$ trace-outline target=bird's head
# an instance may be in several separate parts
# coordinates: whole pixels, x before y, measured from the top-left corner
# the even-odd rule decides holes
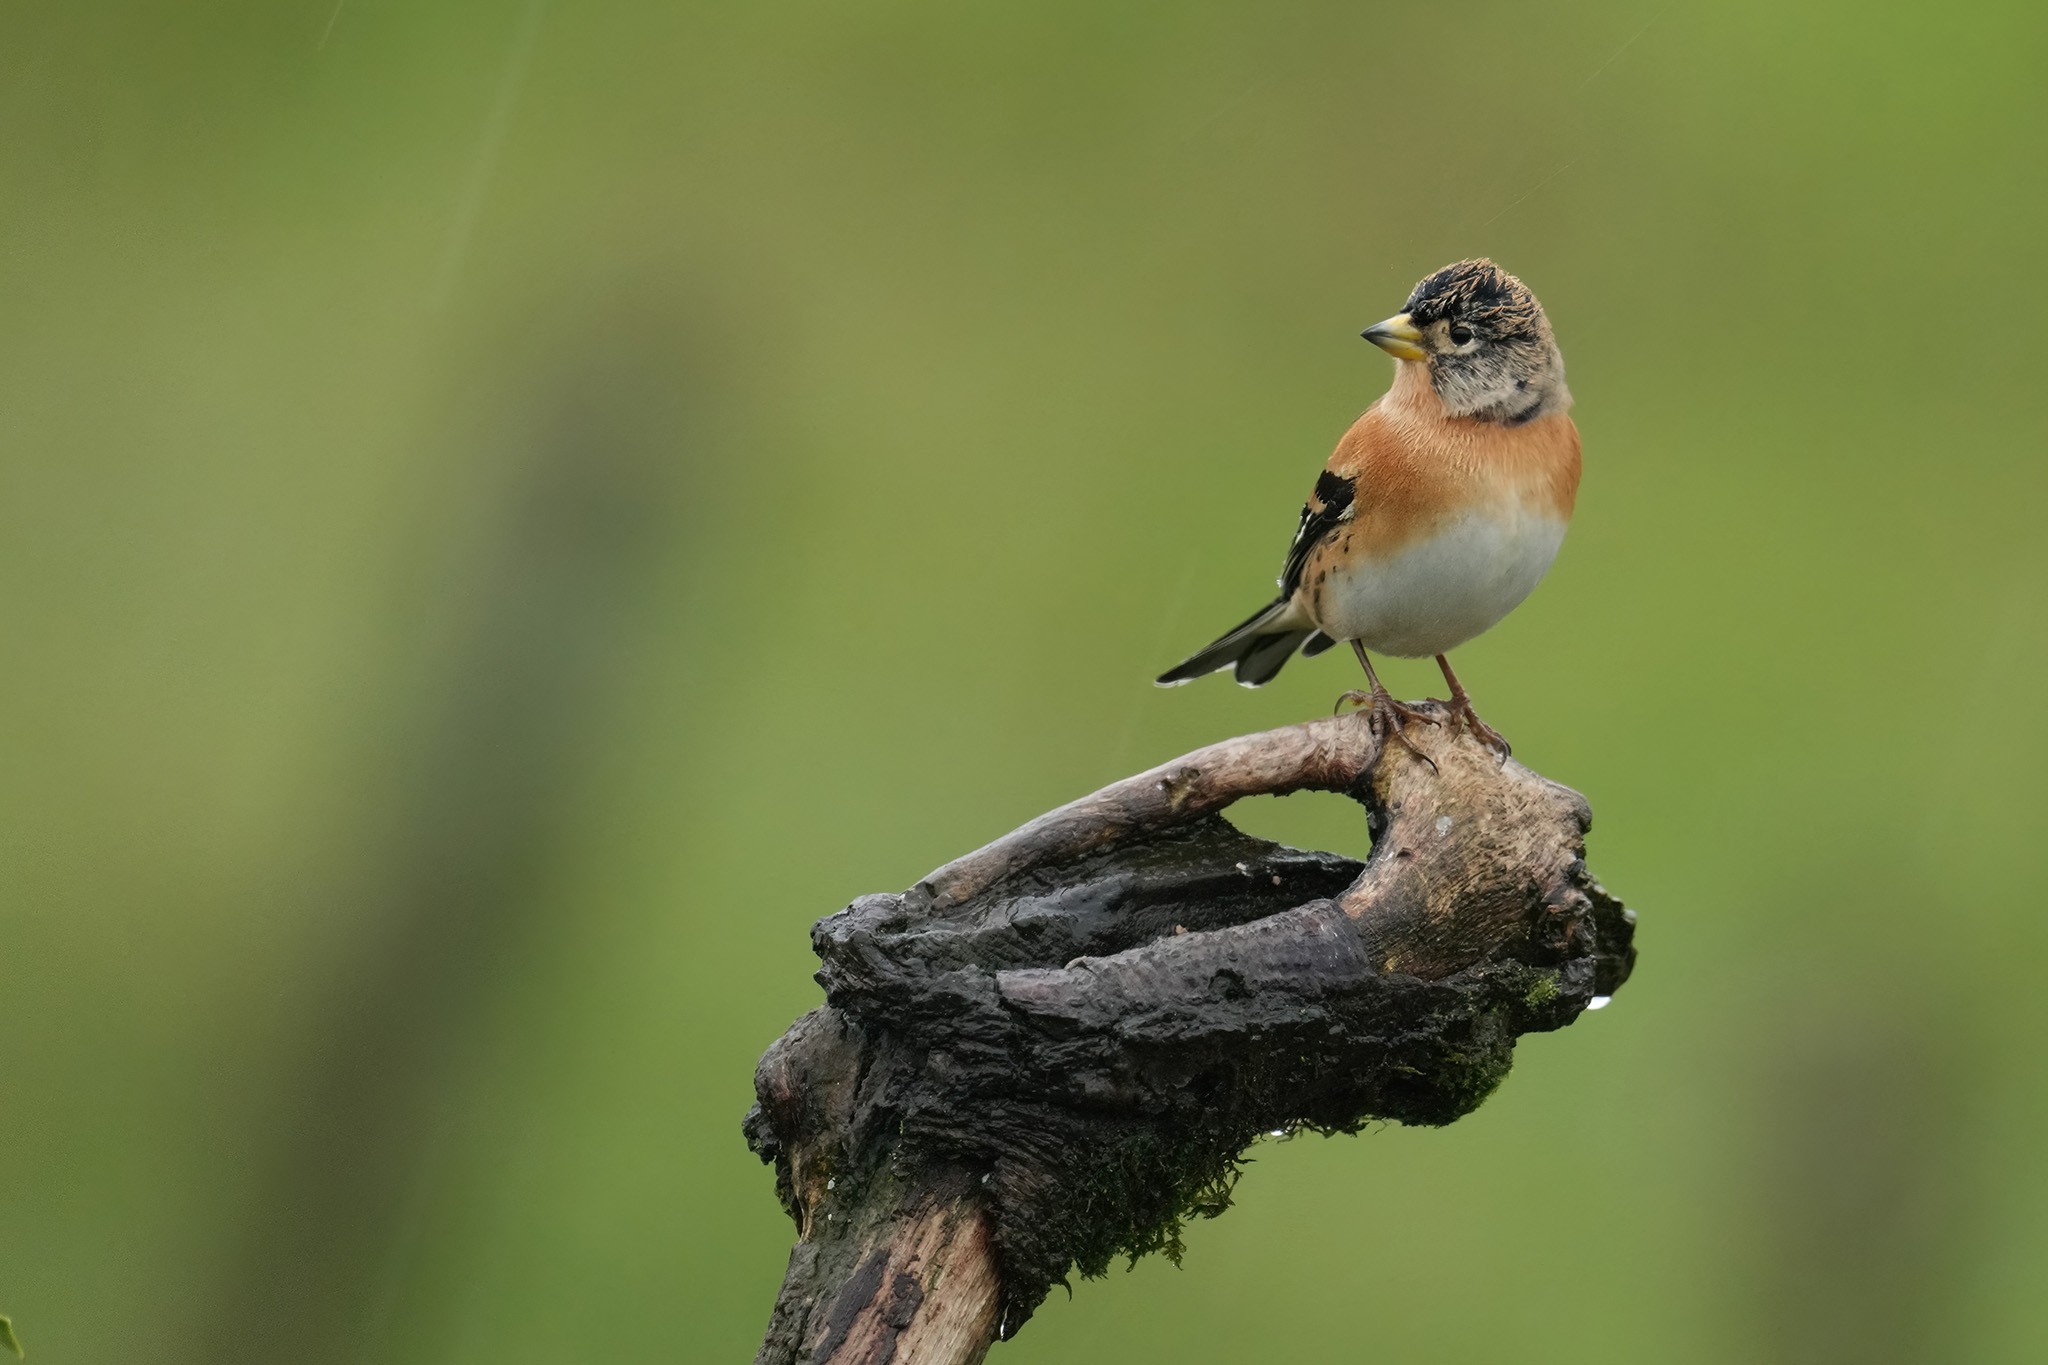
[[[1484,258],[1453,263],[1425,278],[1414,289],[1401,312],[1369,328],[1361,335],[1402,361],[1426,366],[1429,382],[1451,415],[1516,425],[1571,406],[1564,378],[1564,363],[1540,303],[1521,281]]]

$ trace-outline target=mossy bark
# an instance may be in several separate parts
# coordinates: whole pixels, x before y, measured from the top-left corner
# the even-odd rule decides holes
[[[1631,970],[1633,916],[1591,880],[1582,858],[1589,813],[1582,798],[1452,731],[1448,719],[1421,738],[1435,765],[1379,742],[1365,717],[1332,718],[1215,745],[1061,808],[897,894],[865,896],[813,929],[828,1003],[800,1020],[763,1057],[747,1128],[800,1232],[760,1362],[967,1362],[1022,1324],[1053,1284],[1155,1250],[1178,1256],[1184,1221],[1226,1208],[1243,1149],[1260,1134],[1282,1128],[1345,1132],[1373,1119],[1443,1125],[1475,1108],[1507,1073],[1518,1035],[1568,1025],[1594,997],[1613,994]],[[1373,849],[1366,862],[1288,848],[1240,833],[1217,812],[1242,795],[1312,789],[1346,792],[1365,805]]]

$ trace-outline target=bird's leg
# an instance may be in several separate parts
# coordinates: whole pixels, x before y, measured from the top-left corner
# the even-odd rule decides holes
[[[1504,764],[1511,753],[1511,747],[1502,735],[1484,722],[1477,714],[1470,697],[1453,671],[1446,655],[1438,654],[1435,658],[1450,689],[1449,703],[1454,717],[1462,720],[1475,736],[1498,754]]]
[[[1417,721],[1433,725],[1438,723],[1436,718],[1428,713],[1406,705],[1394,699],[1379,679],[1361,642],[1352,640],[1352,647],[1367,676],[1370,688],[1368,692],[1348,691],[1339,698],[1339,708],[1348,703],[1369,709],[1373,720],[1384,726],[1385,735],[1399,742],[1434,769],[1436,763],[1414,743],[1405,732],[1406,722]]]

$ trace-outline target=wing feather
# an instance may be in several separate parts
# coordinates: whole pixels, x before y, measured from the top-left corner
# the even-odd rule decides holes
[[[1355,511],[1356,479],[1325,470],[1318,478],[1314,491],[1302,510],[1296,534],[1290,547],[1279,582],[1282,598],[1290,598],[1299,589],[1311,551],[1334,529],[1351,519]]]

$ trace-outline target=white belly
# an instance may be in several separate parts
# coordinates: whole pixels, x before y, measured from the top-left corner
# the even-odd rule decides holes
[[[1320,597],[1320,628],[1338,640],[1359,639],[1368,650],[1398,657],[1423,657],[1445,653],[1489,629],[1529,595],[1554,560],[1566,531],[1566,523],[1548,515],[1517,509],[1491,509],[1485,514],[1469,514],[1427,540],[1417,541],[1389,558],[1332,571]]]

